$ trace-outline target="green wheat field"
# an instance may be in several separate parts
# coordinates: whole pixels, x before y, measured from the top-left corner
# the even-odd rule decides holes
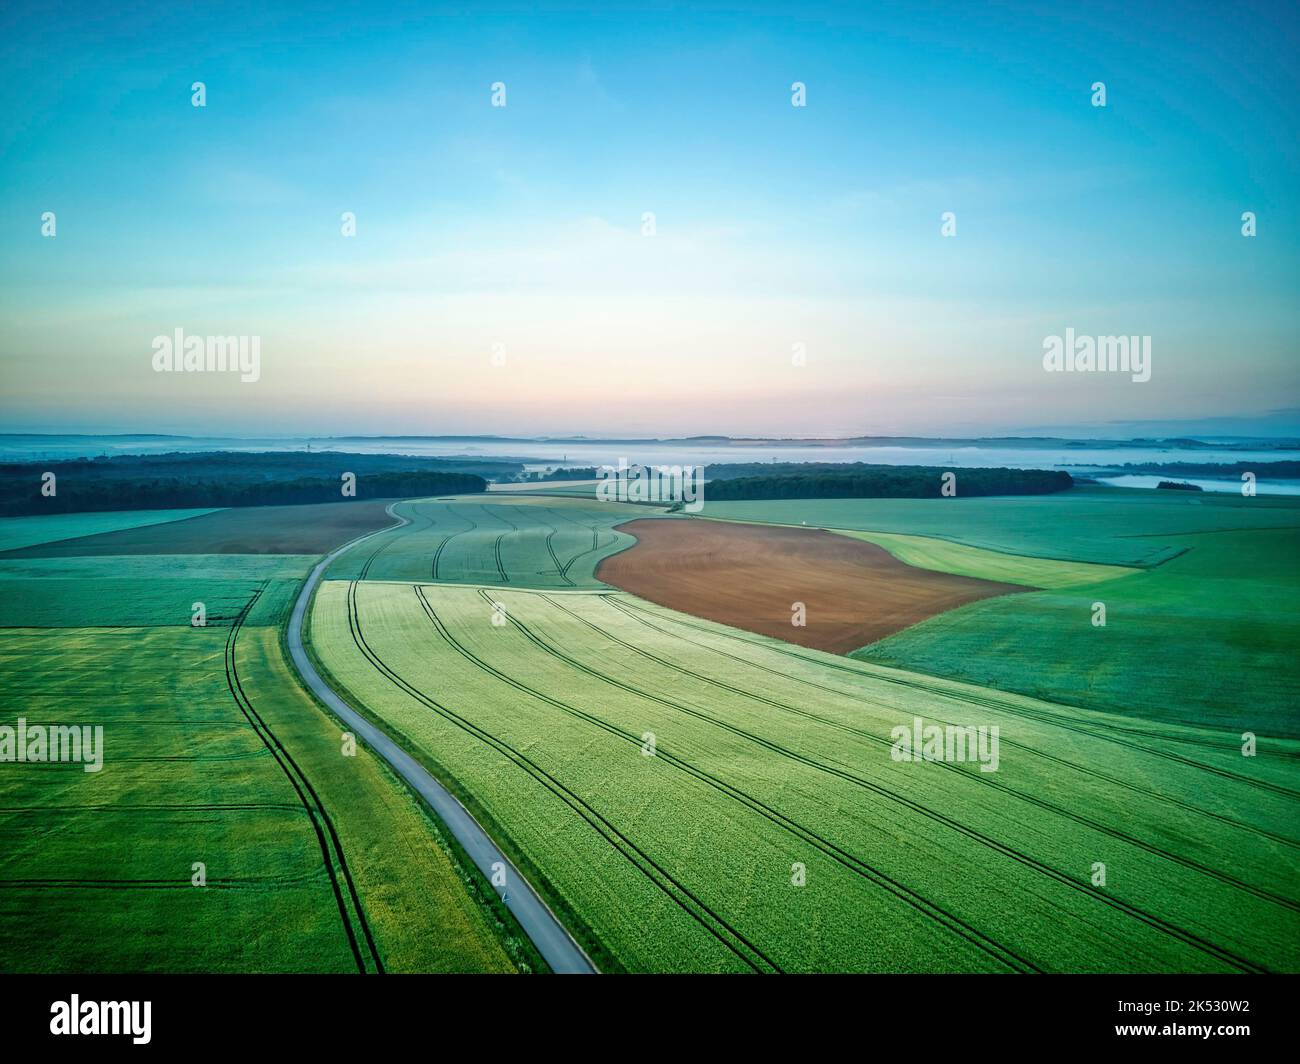
[[[1300,734],[1296,721],[1300,501],[1078,488],[1058,495],[1016,499],[783,501],[710,504],[699,518],[532,491],[397,502],[401,525],[357,544],[329,567],[309,612],[308,646],[323,675],[458,796],[537,888],[603,972],[1171,972],[1300,970]],[[341,726],[301,688],[283,649],[288,612],[315,555],[111,554],[115,530],[173,522],[172,552],[202,510],[0,520],[0,576],[0,683],[6,720],[103,726],[103,767],[0,762],[0,964],[10,971],[540,971],[546,967],[445,830],[365,747],[346,757]],[[1016,584],[1028,590],[956,608],[841,657],[680,614],[601,584],[597,564],[634,541],[615,525],[644,516],[821,527],[876,543],[909,565]],[[940,724],[999,727],[999,771],[968,763],[894,761],[891,731],[918,718]],[[84,537],[86,555],[41,557],[41,546]]]

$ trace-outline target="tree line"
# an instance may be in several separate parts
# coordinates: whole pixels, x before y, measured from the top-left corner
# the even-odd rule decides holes
[[[954,473],[955,493],[958,497],[1049,494],[1071,488],[1073,480],[1069,473],[1062,471],[997,468],[944,469],[937,467],[879,466],[851,472],[823,472],[767,475],[708,481],[705,494],[708,501],[823,498],[942,498],[943,474]]]
[[[99,511],[282,505],[344,501],[348,498],[397,498],[429,495],[481,493],[488,484],[482,476],[436,468],[435,463],[410,458],[406,462],[423,468],[390,469],[394,456],[330,455],[326,460],[314,455],[306,463],[257,455],[225,454],[216,459],[210,454],[159,457],[121,456],[109,459],[46,463],[12,463],[0,465],[0,516],[12,516]],[[303,475],[304,463],[315,467],[310,475]]]

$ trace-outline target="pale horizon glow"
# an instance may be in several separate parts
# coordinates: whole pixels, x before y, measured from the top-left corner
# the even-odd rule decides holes
[[[1300,223],[1290,208],[1300,187],[1294,15],[1262,32],[1262,12],[1183,15],[1173,36],[1157,14],[1092,4],[1071,23],[970,10],[810,9],[804,17],[499,15],[360,17],[340,11],[302,15],[252,4],[210,15],[161,7],[124,19],[111,45],[16,9],[4,13],[0,94],[0,428],[9,432],[148,432],[229,436],[447,434],[827,437],[1005,435],[1062,425],[1106,435],[1111,424],[1166,424],[1185,434],[1224,417],[1264,434],[1299,435]],[[1041,368],[1044,337],[1065,332],[1152,336],[1153,377],[1050,375]],[[261,337],[261,378],[151,372],[151,339],[175,331]],[[1241,211],[1258,212],[1259,236],[1240,235]],[[1089,85],[1106,80],[1109,106],[1091,107]],[[790,107],[791,81],[807,83],[808,107]],[[508,107],[491,108],[489,85],[506,81]],[[206,82],[207,107],[190,107],[191,81]],[[44,210],[57,212],[57,238],[39,234]],[[357,236],[340,236],[341,212],[356,212]],[[940,236],[942,212],[956,212],[957,236]],[[645,211],[655,213],[655,236],[641,235]]]

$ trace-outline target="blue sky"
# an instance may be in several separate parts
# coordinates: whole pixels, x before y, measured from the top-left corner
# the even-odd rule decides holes
[[[616,432],[817,435],[868,433],[964,434],[1128,422],[1193,426],[1226,416],[1267,431],[1299,434],[1300,259],[1297,22],[1274,7],[1063,5],[1056,14],[958,5],[536,7],[334,7],[322,13],[261,3],[196,13],[179,5],[139,5],[122,17],[17,4],[0,13],[0,416],[9,430],[230,432]],[[1043,373],[1042,339],[1065,331],[1152,336],[1152,380]],[[175,330],[261,337],[261,379],[152,372],[150,341]],[[1243,210],[1257,212],[1259,236],[1240,236]],[[41,212],[57,213],[57,237],[40,236]],[[341,212],[356,212],[357,237],[340,236]],[[490,85],[506,83],[507,107],[490,107]],[[206,83],[207,107],[191,107],[191,82]],[[790,106],[792,82],[807,84],[807,107]],[[1106,82],[1107,107],[1091,106],[1092,82]],[[956,213],[957,236],[940,236],[942,212]],[[642,236],[643,213],[654,212],[655,236]]]

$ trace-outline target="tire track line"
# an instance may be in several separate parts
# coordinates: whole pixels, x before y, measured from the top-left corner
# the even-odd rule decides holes
[[[1168,850],[988,776],[945,761],[935,761],[938,767],[955,773],[963,779],[992,788],[1157,856],[1219,881],[1226,885],[1285,908],[1300,912],[1300,903]],[[548,604],[583,624],[604,638],[625,648],[648,660],[745,698],[762,703],[869,741],[873,744],[892,749],[892,740],[717,680],[676,663],[669,664],[577,614],[542,594]],[[931,718],[940,723],[952,723],[930,714]]]
[[[825,764],[707,714],[605,675],[568,656],[534,634],[515,617],[512,621],[528,639],[545,652],[594,677],[621,689],[708,722],[790,759],[857,785],[972,839],[997,852],[1083,895],[1119,911],[1243,971],[1262,972],[1267,969],[1214,943],[1120,899],[1106,895],[1015,848],[990,837],[955,819],[846,770]]]
[[[1300,799],[1300,792],[1275,784],[1259,780],[1170,752],[1153,749],[1084,725],[1075,724],[1051,714],[1040,714],[996,698],[975,696],[967,692],[871,672],[862,671],[831,661],[825,661],[753,640],[726,634],[723,638],[731,638],[786,656],[850,674],[859,679],[874,679],[975,705],[1057,727],[1096,739],[1127,747],[1148,755],[1165,759],[1214,774],[1252,788],[1269,792],[1291,799]],[[721,634],[702,626],[673,619],[674,623],[715,635]]]
[[[1226,815],[1193,804],[1164,793],[1076,763],[1014,740],[1005,739],[1006,745],[1147,798],[1160,800],[1190,813],[1217,820],[1235,829],[1252,833],[1292,848],[1300,848],[1300,842]],[[789,672],[784,672],[697,640],[690,639],[653,623],[640,610],[618,600],[616,596],[607,596],[605,601],[634,621],[664,635],[783,679],[793,681],[845,699],[856,700],[865,697],[859,692],[851,692],[821,684]],[[862,736],[868,734],[838,722],[824,722]],[[872,704],[885,708],[891,708],[873,698],[867,698]],[[949,724],[954,722],[929,714],[937,722]],[[870,674],[857,674],[860,679],[869,680]],[[662,618],[671,623],[686,624],[678,621]],[[752,642],[746,639],[735,638],[737,642]],[[753,643],[757,647],[766,649],[765,644]],[[811,664],[822,664],[806,658]]]
[[[512,532],[503,531],[495,538],[494,545],[495,563],[500,577],[503,583],[510,583],[509,577],[504,567],[502,557],[502,542],[506,536],[518,532],[518,526],[508,519],[489,511],[486,504],[480,504],[479,508],[485,515],[510,525]]]
[[[382,975],[384,969],[346,862],[340,840],[317,794],[297,764],[253,706],[238,675],[235,652],[237,637],[249,612],[262,593],[260,588],[250,599],[229,631],[226,643],[225,668],[228,687],[242,713],[272,755],[297,794],[313,826],[352,954],[359,972],[366,974],[367,967],[335,869],[335,856],[356,914],[374,970]]]
[[[384,662],[369,645],[360,626],[360,616],[356,604],[356,582],[351,582],[349,590],[349,622],[355,644],[370,663],[400,689],[460,728],[504,755],[568,805],[644,874],[674,902],[751,969],[762,972],[764,964],[773,971],[781,971],[778,966],[738,933],[597,811],[528,756],[415,687]],[[710,919],[704,919],[699,913],[707,914]],[[441,623],[434,619],[435,627]]]
[[[667,752],[660,750],[655,755],[744,805],[813,846],[868,881],[885,890],[1013,970],[1039,971],[1031,963],[941,908],[845,850],[738,788]],[[430,619],[450,645],[477,667],[517,689],[640,748],[642,738],[531,687],[496,669],[459,643],[437,616],[421,589],[416,587],[416,593]],[[511,621],[529,639],[535,638],[515,617]],[[485,601],[492,602],[488,594],[479,591]]]
[[[473,531],[478,527],[477,523],[470,518],[455,512],[449,503],[446,507],[447,514],[460,520],[468,522],[468,527],[452,533],[444,538],[439,544],[434,553],[431,560],[431,580],[438,581],[438,572],[441,557],[446,546],[454,539],[466,533]]]

